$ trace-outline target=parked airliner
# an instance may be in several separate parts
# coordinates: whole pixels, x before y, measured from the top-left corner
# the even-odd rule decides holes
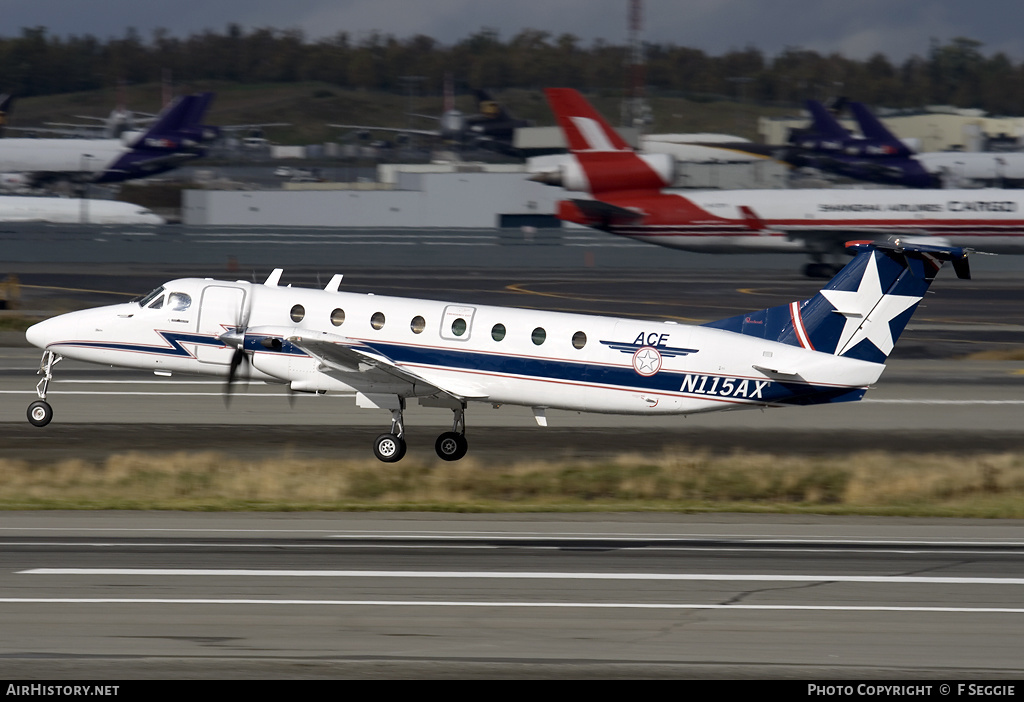
[[[1024,253],[1024,190],[951,190],[875,189],[666,191],[674,181],[675,164],[668,154],[637,154],[576,90],[547,89],[546,95],[568,142],[573,159],[558,166],[558,170],[537,175],[531,179],[590,195],[588,199],[568,199],[558,203],[558,218],[646,242],[698,252],[733,253],[807,252],[813,260],[804,270],[808,276],[825,277],[835,272],[846,241],[853,239],[883,240],[891,236],[923,243],[974,248],[992,253]]]
[[[161,113],[152,126],[142,132],[126,132],[119,139],[0,138],[0,174],[4,183],[11,186],[36,188],[60,182],[75,183],[113,183],[155,175],[177,167],[187,161],[205,155],[205,145],[220,134],[217,128],[201,124],[202,118],[213,97],[212,92],[179,97]]]
[[[165,374],[198,374],[243,379],[285,384],[293,391],[353,395],[359,407],[390,410],[391,428],[376,438],[373,451],[381,461],[395,462],[406,453],[404,411],[408,400],[453,410],[452,428],[438,436],[434,450],[443,460],[457,460],[466,454],[465,411],[470,402],[530,406],[539,425],[546,426],[546,409],[617,414],[664,415],[856,401],[879,379],[890,352],[943,262],[951,261],[959,277],[969,277],[967,251],[959,248],[889,243],[852,245],[856,257],[814,297],[697,326],[674,323],[340,292],[341,276],[337,274],[322,291],[281,286],[279,268],[262,284],[191,278],[170,281],[135,301],[60,315],[32,326],[26,332],[27,341],[43,349],[36,400],[27,409],[30,423],[45,427],[54,416],[46,394],[56,364],[66,358]]]

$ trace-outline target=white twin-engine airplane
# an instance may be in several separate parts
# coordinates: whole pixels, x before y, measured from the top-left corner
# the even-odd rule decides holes
[[[859,400],[882,373],[885,360],[943,262],[951,260],[959,277],[969,277],[967,249],[902,243],[851,243],[857,255],[813,298],[716,321],[703,326],[340,292],[341,275],[335,276],[323,291],[279,286],[280,268],[262,284],[190,278],[171,281],[136,301],[60,315],[30,327],[25,336],[43,350],[37,400],[27,408],[30,423],[45,427],[54,415],[45,398],[54,367],[63,357],[165,374],[180,373],[226,377],[229,383],[239,378],[286,384],[296,392],[354,394],[358,406],[391,410],[391,429],[374,440],[374,453],[383,462],[399,461],[406,452],[403,412],[410,397],[422,405],[450,407],[454,413],[452,429],[439,435],[434,448],[443,460],[457,460],[466,454],[464,411],[472,401],[532,407],[538,424],[546,427],[546,408],[616,414],[665,415]]]

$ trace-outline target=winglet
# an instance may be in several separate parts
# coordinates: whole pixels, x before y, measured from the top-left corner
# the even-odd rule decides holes
[[[264,283],[265,286],[270,287],[277,287],[283,273],[283,269],[278,268],[273,270]]]

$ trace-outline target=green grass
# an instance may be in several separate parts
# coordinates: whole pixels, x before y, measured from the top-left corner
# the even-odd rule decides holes
[[[625,454],[586,464],[577,461],[513,462],[500,466],[469,459],[454,463],[408,459],[392,466],[371,460],[300,459],[286,453],[249,461],[214,452],[120,453],[95,461],[72,459],[50,462],[0,460],[0,509],[112,509],[222,511],[370,511],[505,512],[737,512],[1004,518],[1024,518],[1024,454],[1011,453],[964,456],[870,452],[820,457],[743,453],[721,456],[681,448],[653,455]]]

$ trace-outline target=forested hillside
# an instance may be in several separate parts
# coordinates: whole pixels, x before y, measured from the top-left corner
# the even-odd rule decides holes
[[[297,30],[259,29],[247,32],[234,24],[222,32],[209,31],[181,39],[159,29],[147,38],[129,29],[122,38],[101,41],[93,36],[55,37],[40,27],[22,29],[19,36],[0,38],[0,90],[21,98],[110,88],[122,80],[130,84],[158,83],[166,72],[179,84],[217,81],[242,84],[317,82],[343,89],[408,93],[410,76],[416,76],[412,84],[420,94],[439,93],[445,74],[452,74],[460,91],[470,87],[535,90],[549,86],[573,87],[589,91],[623,91],[627,83],[627,46],[597,42],[584,46],[577,37],[528,29],[506,39],[497,31],[484,29],[450,46],[426,36],[399,38],[381,33],[355,39],[343,32],[328,40],[309,41]],[[1024,66],[999,53],[986,55],[980,42],[961,37],[946,43],[935,42],[926,56],[914,56],[897,65],[880,53],[862,61],[793,48],[771,57],[752,47],[714,57],[695,49],[668,44],[646,44],[645,82],[649,94],[706,100],[725,98],[764,105],[796,105],[805,99],[843,94],[875,106],[900,107],[941,104],[980,108],[996,114],[1024,114]]]

